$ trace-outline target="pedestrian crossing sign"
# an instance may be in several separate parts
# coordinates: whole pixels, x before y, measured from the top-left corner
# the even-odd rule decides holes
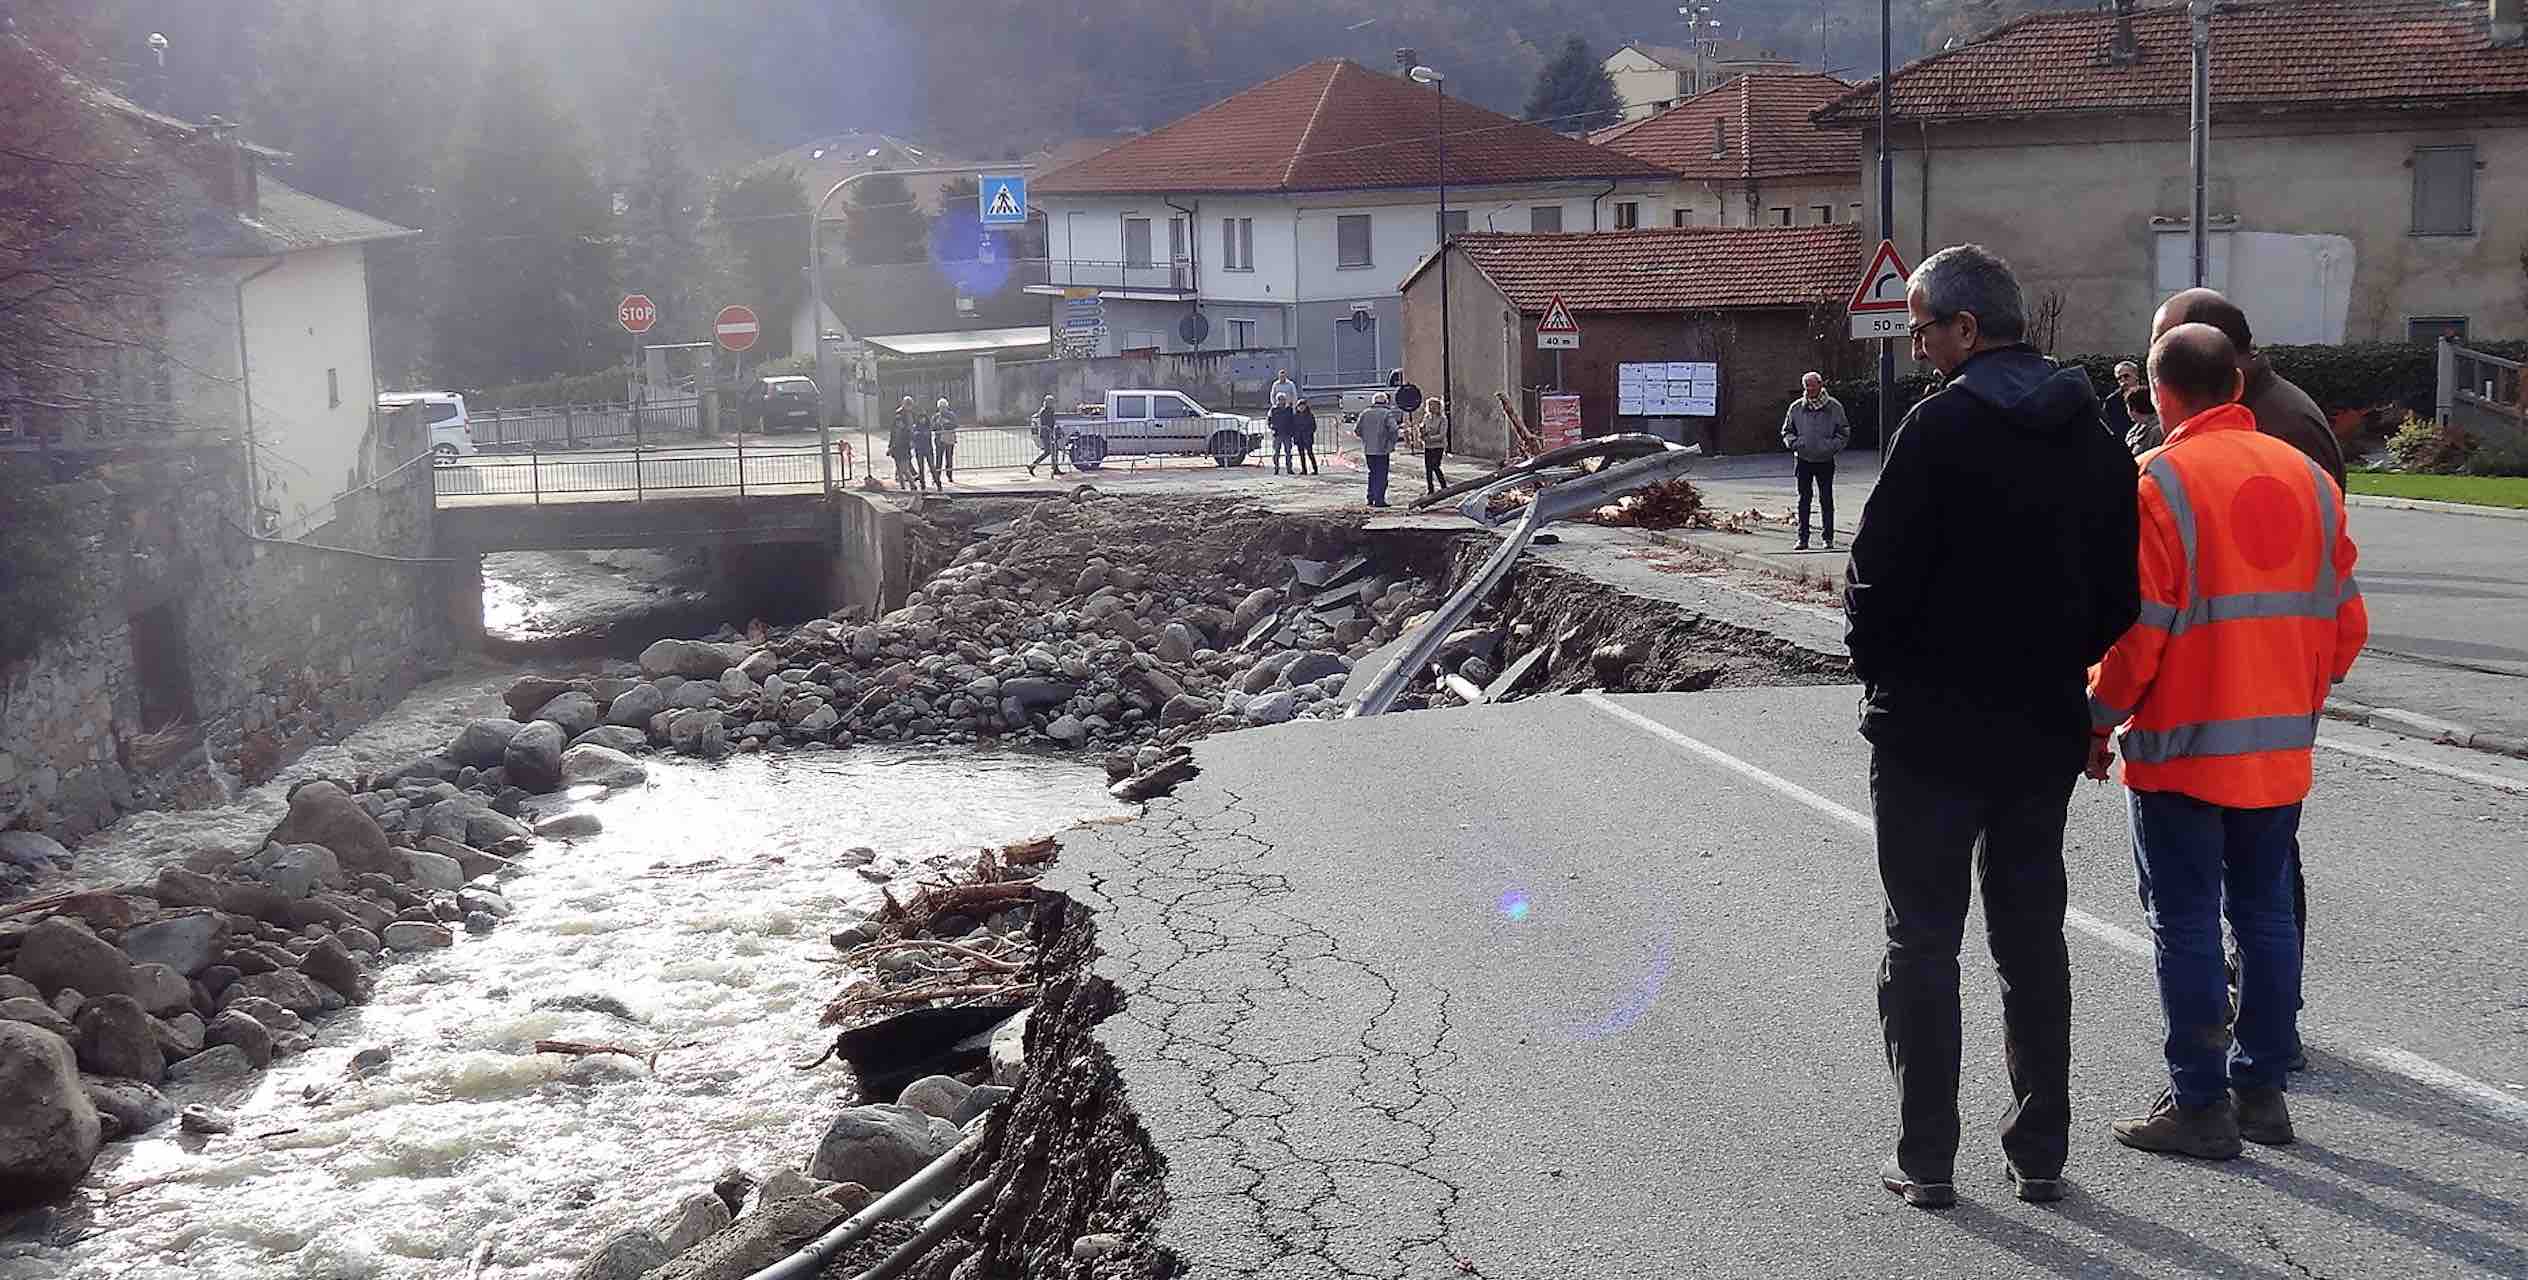
[[[1028,220],[1026,181],[1024,175],[979,176],[978,183],[982,226],[986,227],[1007,226],[1023,226]]]

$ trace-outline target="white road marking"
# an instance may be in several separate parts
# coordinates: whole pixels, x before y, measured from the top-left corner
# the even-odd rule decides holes
[[[2392,1047],[2382,1047],[2363,1051],[2357,1056],[2373,1065],[2418,1081],[2435,1088],[2472,1099],[2502,1117],[2528,1126],[2528,1098],[2472,1078],[2408,1051]]]
[[[2407,754],[2345,742],[2322,731],[2317,745],[2323,748],[2366,759],[2390,764],[2519,795],[2528,795],[2528,782],[2438,763]]]
[[[1582,700],[1600,712],[1664,740],[1711,763],[1738,774],[1848,826],[1864,836],[1874,838],[1874,826],[1868,816],[1661,723],[1620,706],[1593,691],[1581,695]],[[2126,954],[2147,958],[2155,954],[2151,941],[2077,908],[2066,908],[2066,923]]]
[[[1598,692],[1582,693],[1579,699],[1601,713],[1669,743],[1833,819],[1868,837],[1875,834],[1868,816],[1660,722],[1618,705]],[[2372,1065],[2479,1104],[2502,1119],[2528,1126],[2528,1099],[2477,1080],[2408,1051],[2392,1047],[2374,1047],[2356,1051],[2356,1056]],[[2152,941],[2072,907],[2066,911],[2066,923],[2127,954],[2145,959],[2155,955]],[[2337,746],[2354,754],[2375,755],[2401,765],[2419,763],[2387,753]],[[2480,780],[2502,786],[2501,780],[2481,776]]]

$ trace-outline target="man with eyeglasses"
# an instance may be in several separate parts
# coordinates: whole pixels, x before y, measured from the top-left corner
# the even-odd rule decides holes
[[[1920,1208],[1953,1205],[1961,1045],[1958,964],[1971,887],[1980,880],[1991,950],[2000,976],[2011,1098],[1999,1135],[2007,1173],[2021,1200],[2059,1199],[2069,1131],[2069,970],[2063,930],[2067,890],[2062,850],[2069,795],[2090,754],[2086,673],[2138,616],[2136,468],[2120,442],[2100,430],[2095,392],[2078,366],[2059,366],[2025,343],[2023,292],[2006,262],[1978,245],[1960,245],[1930,256],[1909,281],[1912,353],[1948,376],[1944,388],[1912,407],[1892,438],[1851,547],[1845,598],[1850,659],[1864,687],[1860,729],[1872,746],[1870,782],[1885,911],[1886,946],[1877,989],[1885,1046],[1900,1103],[1897,1143],[1881,1169],[1882,1185]]]

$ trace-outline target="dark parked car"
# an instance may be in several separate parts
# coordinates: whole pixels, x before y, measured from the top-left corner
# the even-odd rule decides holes
[[[741,413],[746,426],[757,431],[812,430],[819,426],[820,402],[819,390],[813,380],[804,376],[774,376],[751,380],[742,396]]]

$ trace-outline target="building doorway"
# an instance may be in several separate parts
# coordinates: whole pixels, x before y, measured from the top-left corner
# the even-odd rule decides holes
[[[1377,316],[1369,311],[1360,311],[1335,322],[1336,385],[1381,385],[1384,380],[1379,354]]]
[[[189,724],[198,719],[182,613],[172,601],[129,616],[132,655],[143,730],[154,733],[178,724]]]

